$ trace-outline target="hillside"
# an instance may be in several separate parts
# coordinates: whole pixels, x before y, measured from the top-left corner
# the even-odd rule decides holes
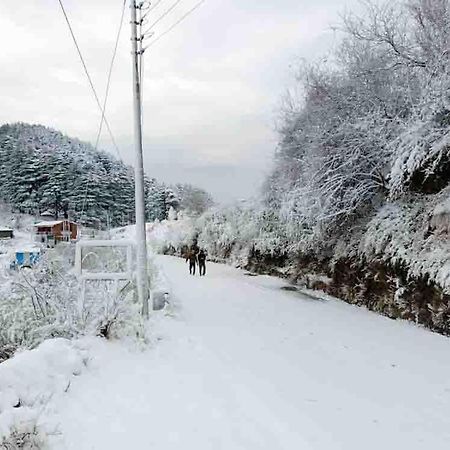
[[[35,215],[50,209],[57,217],[66,214],[88,225],[107,226],[119,226],[134,222],[134,170],[106,152],[97,151],[89,144],[67,136],[55,130],[39,125],[18,123],[0,126],[0,201],[11,205],[15,211]],[[204,208],[203,203],[212,201],[206,192],[188,185],[167,186],[153,178],[145,177],[147,221],[167,219],[170,208],[181,209]]]
[[[449,34],[450,10],[447,2],[424,2],[412,0],[405,3],[367,4],[363,15],[346,14],[341,25],[345,35],[330,64],[299,68],[299,83],[305,93],[304,99],[286,102],[280,124],[280,140],[275,159],[275,169],[265,186],[263,199],[264,223],[273,228],[269,234],[282,242],[275,249],[285,257],[293,278],[321,288],[350,302],[365,305],[389,316],[409,319],[444,333],[450,333],[450,251],[449,240],[450,218],[450,109]],[[308,281],[308,271],[327,275],[330,283]]]

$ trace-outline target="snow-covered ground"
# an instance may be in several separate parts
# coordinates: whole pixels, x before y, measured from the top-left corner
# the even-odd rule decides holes
[[[103,342],[91,348],[91,361],[82,375],[73,381],[68,392],[54,397],[45,416],[48,425],[59,423],[61,434],[51,437],[52,449],[100,450],[153,448],[158,449],[296,450],[447,449],[450,441],[450,340],[403,322],[396,322],[342,302],[330,300],[314,300],[300,294],[281,290],[284,281],[264,276],[248,277],[242,272],[226,266],[210,264],[206,278],[190,277],[183,260],[170,257],[159,257],[172,286],[175,316],[154,318],[155,345],[144,351],[134,350],[122,343]]]
[[[17,352],[14,357],[0,364],[0,449],[15,449],[16,447],[5,444],[3,439],[8,439],[12,431],[26,436],[31,432],[36,434],[34,443],[45,441],[45,433],[54,431],[43,427],[37,431],[33,430],[47,403],[55,395],[62,394],[68,390],[75,376],[79,376],[85,367],[89,353],[88,348],[98,341],[94,338],[74,341],[59,338],[46,341],[34,350],[25,350]],[[23,441],[19,448],[41,448],[26,445]]]

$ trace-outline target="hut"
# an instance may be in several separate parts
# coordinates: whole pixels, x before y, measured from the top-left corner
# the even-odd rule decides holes
[[[13,229],[12,229],[5,227],[0,227],[0,239],[11,239],[15,236],[14,235]]]
[[[66,219],[62,220],[48,221],[43,221],[35,224],[34,227],[36,231],[37,239],[39,242],[47,244],[60,242],[61,241],[69,242],[77,239],[78,231],[78,225],[74,222],[73,222]]]
[[[41,250],[35,247],[31,247],[17,250],[15,252],[14,260],[11,265],[13,269],[14,268],[31,267],[35,265],[39,261],[41,254]]]

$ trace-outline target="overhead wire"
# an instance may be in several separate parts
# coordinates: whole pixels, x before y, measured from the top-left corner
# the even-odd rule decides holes
[[[97,150],[103,126],[105,120],[106,108],[109,95],[110,88],[113,69],[117,53],[117,51],[121,33],[123,26],[125,11],[127,0],[123,0],[121,15],[118,31],[116,37],[113,53],[109,69],[106,88],[104,101],[102,111],[102,116],[99,127],[95,144],[95,150]],[[82,206],[82,214],[84,213],[87,197],[89,186],[89,181],[86,185],[85,195]],[[119,156],[120,159],[120,153]]]
[[[189,16],[203,4],[206,0],[200,0],[197,4],[183,15],[172,25],[159,35],[143,48],[143,52],[144,51],[153,46],[158,41],[162,38],[169,33]]]
[[[149,12],[153,11],[154,9],[158,7],[158,5],[164,0],[157,0],[159,1],[155,1],[154,5],[151,5],[148,11]]]
[[[87,78],[97,104],[103,117],[103,109],[92,80],[80,48],[79,46],[72,27],[69,19],[63,4],[62,0],[58,0],[66,22],[68,26],[71,35],[76,48]],[[104,117],[104,122],[107,128],[112,141],[116,151],[120,159],[120,152],[115,139],[113,135],[108,121],[106,117]]]
[[[125,10],[127,0],[123,0],[123,4],[122,9],[120,21],[112,57],[108,73],[106,89],[104,101],[102,111],[102,115],[95,145],[95,149],[97,149],[99,142],[102,129],[105,118],[106,108],[109,94],[112,75],[114,65],[121,33],[123,26]]]
[[[184,0],[176,0],[168,9],[151,24],[142,34],[142,36],[144,36],[148,34],[153,28],[156,25],[168,15],[177,5],[183,1]]]
[[[110,66],[108,76],[105,98],[103,108],[101,104],[97,93],[80,48],[79,46],[69,19],[64,7],[62,0],[58,0],[64,16],[77,51],[97,104],[100,109],[102,116],[100,125],[95,146],[95,150],[97,148],[103,124],[104,122],[106,126],[119,158],[121,160],[121,155],[105,114],[106,106],[109,93],[113,67],[117,52],[118,44],[123,24],[124,13],[125,13],[126,0],[123,1],[123,5],[119,29],[117,35],[113,55]],[[83,218],[90,184],[91,180],[88,179],[86,183],[85,194],[84,192],[81,214],[81,218]]]
[[[207,0],[201,0],[195,4],[194,7],[189,10],[182,16],[172,25],[147,46],[143,48],[143,35],[141,30],[140,38],[138,43],[139,47],[138,54],[139,52],[139,79],[141,90],[141,101],[142,103],[143,91],[144,62],[144,59],[143,55],[146,49],[153,45],[160,39],[171,31],[179,24],[184,20],[203,4]],[[141,102],[141,115],[140,119],[142,124],[143,118],[143,106]],[[172,10],[176,6],[179,2],[177,2],[172,6]],[[142,31],[142,20],[140,20],[140,28]],[[158,19],[155,23],[159,21]],[[159,4],[160,2],[156,3]]]

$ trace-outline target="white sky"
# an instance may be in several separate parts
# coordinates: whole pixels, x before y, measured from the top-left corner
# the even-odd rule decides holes
[[[218,201],[242,198],[255,194],[269,167],[276,143],[275,122],[279,99],[293,78],[290,65],[300,58],[314,60],[330,51],[337,37],[331,28],[345,8],[353,8],[358,0],[207,0],[195,13],[146,53],[144,99],[145,166],[149,175],[168,182],[189,182],[208,189]],[[94,143],[99,125],[100,116],[71,39],[57,0],[4,1],[0,1],[0,123],[19,121],[42,124]],[[100,97],[104,95],[108,68],[121,11],[122,0],[65,0],[65,6]],[[133,163],[133,135],[129,11],[128,7],[113,77],[107,115],[125,162]],[[198,0],[182,0],[180,4],[154,31],[162,32]],[[163,0],[153,13],[156,20],[175,0]],[[100,148],[113,151],[108,135],[103,132]]]

